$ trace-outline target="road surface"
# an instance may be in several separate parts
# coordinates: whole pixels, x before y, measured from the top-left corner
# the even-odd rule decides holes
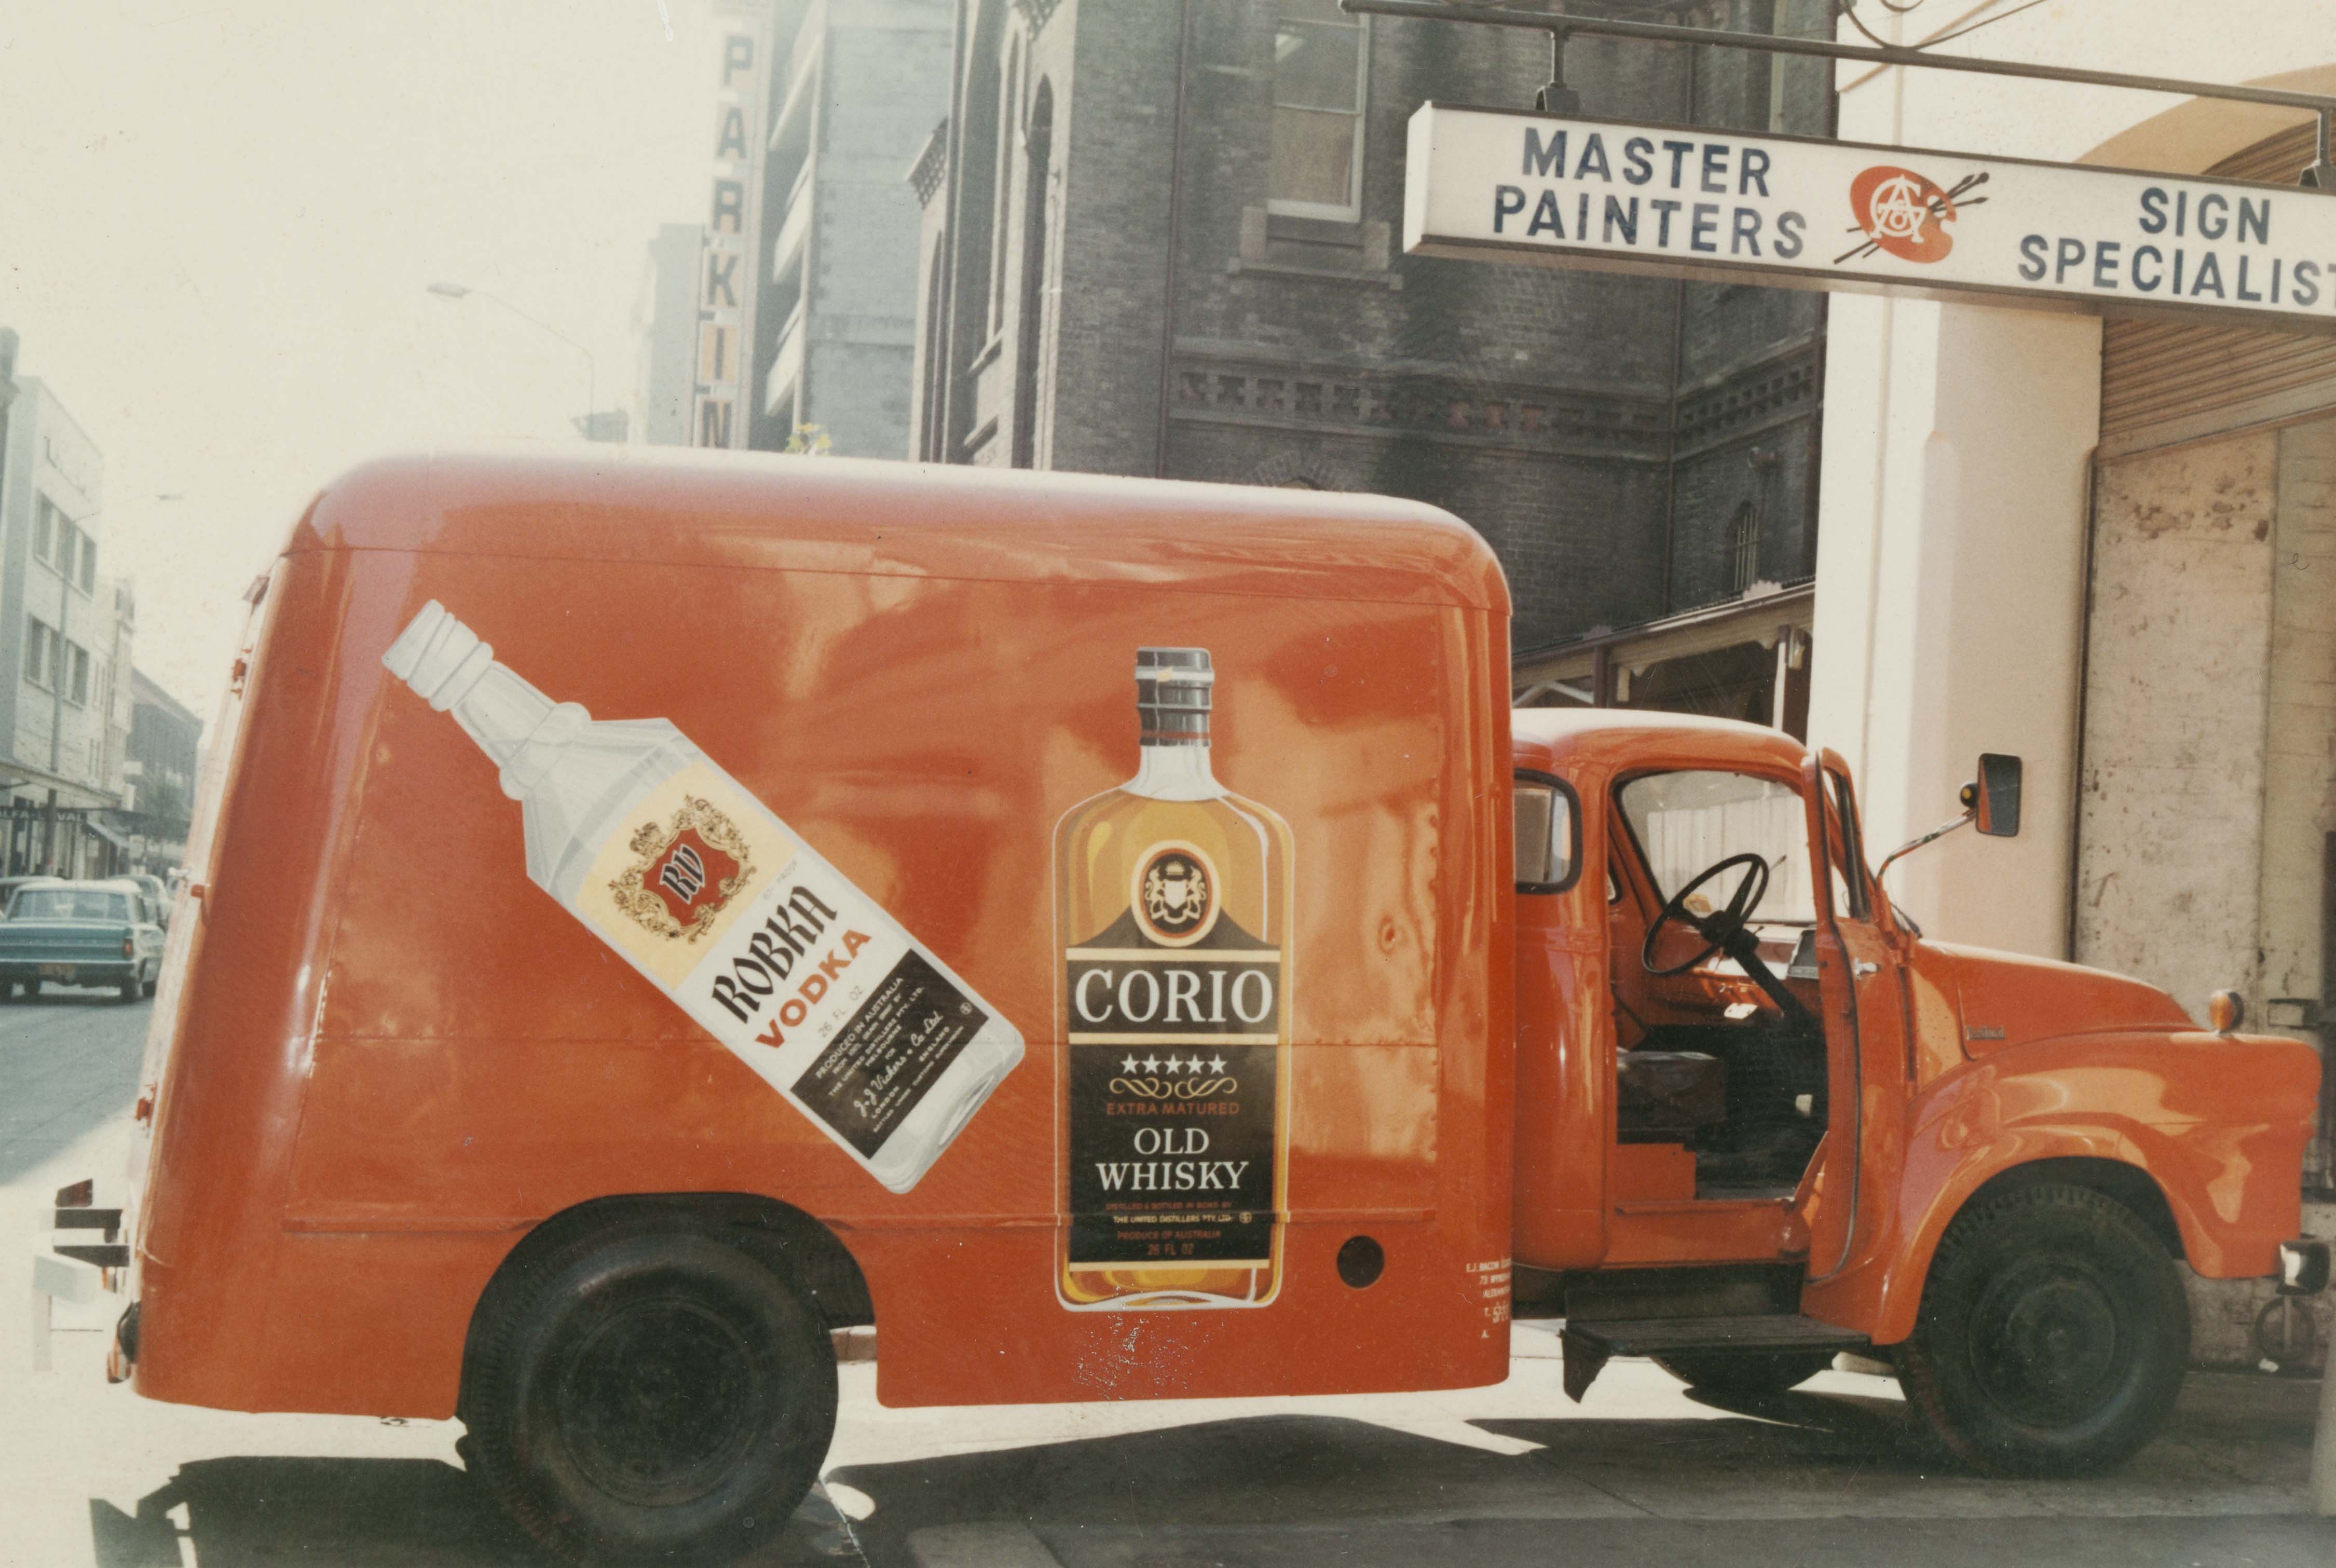
[[[2315,1385],[2263,1378],[2194,1377],[2170,1434],[2118,1475],[2088,1482],[2005,1484],[1946,1472],[1909,1439],[1893,1384],[1849,1373],[1824,1373],[1806,1392],[1734,1410],[1698,1401],[1647,1362],[1616,1361],[1578,1407],[1562,1398],[1553,1333],[1521,1326],[1510,1379],[1494,1388],[1417,1396],[890,1411],[874,1403],[872,1366],[845,1366],[842,1416],[827,1477],[833,1508],[808,1507],[764,1562],[939,1568],[1329,1568],[1332,1564],[1482,1568],[1564,1560],[1634,1564],[1762,1564],[2240,1563],[2319,1568],[2336,1561],[2336,1524],[2303,1514]],[[114,1304],[58,1336],[56,1372],[34,1377],[16,1312],[0,1359],[0,1564],[60,1568],[308,1562],[480,1568],[546,1562],[473,1493],[454,1453],[455,1424],[220,1412],[151,1404],[102,1380],[102,1350]],[[11,1300],[27,1300],[30,1246],[56,1185],[85,1175],[115,1176],[151,1005],[54,989],[44,998],[0,1008],[0,1283]]]

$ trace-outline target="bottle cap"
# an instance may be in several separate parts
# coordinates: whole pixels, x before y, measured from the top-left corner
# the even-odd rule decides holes
[[[438,711],[444,713],[470,691],[493,665],[492,648],[434,599],[425,605],[383,655],[383,664]]]
[[[1207,744],[1209,737],[1213,674],[1208,650],[1192,648],[1142,648],[1137,650],[1135,673],[1143,745]]]

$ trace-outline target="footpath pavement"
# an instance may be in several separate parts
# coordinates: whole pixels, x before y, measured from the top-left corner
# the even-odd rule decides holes
[[[1493,1388],[1395,1397],[891,1410],[874,1403],[874,1367],[849,1365],[826,1486],[761,1561],[765,1565],[855,1563],[883,1568],[1327,1568],[1345,1564],[1469,1568],[1547,1563],[1764,1565],[2221,1564],[2321,1568],[2336,1563],[2336,1522],[2308,1516],[2305,1490],[2317,1383],[2249,1376],[2195,1375],[2167,1435],[2118,1474],[2076,1483],[2000,1483],[1943,1470],[1911,1439],[1893,1382],[1830,1371],[1792,1395],[1728,1407],[1698,1398],[1647,1362],[1617,1360],[1579,1407],[1563,1398],[1554,1332],[1521,1325],[1509,1378]],[[56,1371],[33,1376],[20,1327],[0,1340],[0,1564],[11,1568],[173,1568],[290,1563],[476,1568],[548,1563],[475,1492],[454,1455],[455,1424],[219,1412],[153,1404],[102,1380],[106,1313],[87,1314],[58,1337]],[[0,1011],[0,1292],[26,1300],[31,1242],[55,1184],[116,1170],[147,1008],[56,997]]]

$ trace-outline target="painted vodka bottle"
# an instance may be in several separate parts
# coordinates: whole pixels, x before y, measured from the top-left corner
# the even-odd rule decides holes
[[[1270,810],[1227,791],[1212,774],[1210,733],[1214,673],[1206,649],[1146,647],[1135,656],[1141,760],[1132,781],[1071,809],[1056,826],[1056,933],[1064,960],[1057,1011],[1060,1069],[1057,1299],[1074,1310],[1264,1306],[1280,1287],[1288,1144],[1292,844],[1288,825]]]
[[[665,718],[597,722],[578,704],[554,702],[501,663],[470,628],[432,600],[387,649],[383,663],[437,711],[449,714],[499,767],[502,792],[521,803],[527,875],[761,1076],[889,1190],[910,1190],[1024,1054],[1021,1034],[959,976]]]

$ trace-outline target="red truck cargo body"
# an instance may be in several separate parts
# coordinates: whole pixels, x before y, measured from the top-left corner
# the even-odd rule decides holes
[[[859,1266],[883,1339],[879,1397],[900,1405],[1417,1388],[1490,1383],[1505,1375],[1513,937],[1508,802],[1506,589],[1482,541],[1433,508],[1368,498],[849,463],[468,458],[385,461],[331,485],[300,522],[265,585],[191,932],[180,945],[143,1202],[133,1218],[141,1394],[229,1408],[446,1417],[454,1411],[466,1331],[483,1287],[519,1240],[550,1215],[616,1193],[728,1193],[774,1200],[827,1226]],[[525,874],[520,814],[479,745],[384,669],[384,650],[434,599],[553,700],[580,703],[595,719],[667,718],[1003,1015],[1028,1051],[911,1191],[890,1192]],[[1055,928],[1051,832],[1073,807],[1129,778],[1139,745],[1129,667],[1153,644],[1205,648],[1213,659],[1216,775],[1287,822],[1291,847],[1279,1288],[1251,1310],[1071,1312],[1057,1299],[1065,934]],[[1385,1271],[1358,1288],[1336,1261],[1358,1235],[1379,1243]]]

